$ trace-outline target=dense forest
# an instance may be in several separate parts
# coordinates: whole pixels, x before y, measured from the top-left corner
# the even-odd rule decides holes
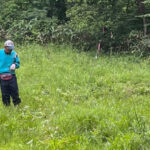
[[[11,39],[17,42],[22,43],[26,41],[31,42],[36,42],[41,44],[45,44],[50,42],[62,44],[63,43],[71,44],[72,46],[81,50],[91,50],[96,48],[98,43],[101,43],[102,48],[105,52],[114,51],[120,52],[121,51],[139,52],[148,54],[150,49],[150,31],[149,27],[150,7],[150,0],[0,0],[1,3],[0,8],[0,40]]]

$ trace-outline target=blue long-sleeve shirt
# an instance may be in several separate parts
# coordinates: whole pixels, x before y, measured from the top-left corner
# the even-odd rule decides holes
[[[11,65],[14,64],[15,64],[17,69],[18,68],[20,67],[20,62],[19,58],[17,54],[14,50],[10,53],[12,54],[6,54],[4,49],[1,49],[0,52],[0,74],[11,74],[9,73],[14,74],[15,74],[15,71],[11,71],[10,68]]]

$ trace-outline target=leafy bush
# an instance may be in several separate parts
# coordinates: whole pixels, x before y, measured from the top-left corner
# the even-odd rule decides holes
[[[33,19],[29,21],[25,20],[16,21],[19,23],[14,22],[12,26],[7,31],[7,33],[6,38],[10,38],[21,43],[25,41],[32,41],[37,42],[42,44],[47,42],[51,40],[49,39],[52,39],[52,34],[55,27],[57,23],[57,19],[54,18],[54,19],[43,20]]]
[[[148,36],[143,36],[142,32],[136,31],[131,31],[128,37],[127,44],[128,48],[131,52],[133,54],[136,56],[143,57],[141,56],[146,56],[150,54],[150,37]]]

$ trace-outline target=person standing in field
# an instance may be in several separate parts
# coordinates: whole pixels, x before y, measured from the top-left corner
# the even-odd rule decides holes
[[[21,103],[21,99],[19,97],[19,92],[18,88],[17,79],[15,73],[15,69],[19,68],[20,66],[20,62],[19,58],[17,54],[14,50],[14,44],[11,40],[7,40],[4,44],[4,49],[1,49],[0,52],[0,84],[2,96],[2,100],[4,105],[7,106],[11,105],[10,104],[10,99],[12,96],[12,101],[14,105],[15,106]]]

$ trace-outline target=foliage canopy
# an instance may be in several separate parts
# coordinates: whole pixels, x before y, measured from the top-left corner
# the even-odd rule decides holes
[[[46,43],[50,42],[61,43],[70,43],[77,48],[83,50],[90,50],[96,47],[99,42],[101,42],[104,51],[110,51],[111,48],[116,51],[133,50],[138,43],[138,49],[143,49],[148,52],[149,50],[149,42],[144,42],[145,40],[149,41],[149,32],[150,0],[104,0],[106,1],[100,0],[48,0],[0,0],[1,3],[0,8],[0,36],[1,40],[7,39],[9,38],[22,43],[25,41],[35,41],[39,43]]]

